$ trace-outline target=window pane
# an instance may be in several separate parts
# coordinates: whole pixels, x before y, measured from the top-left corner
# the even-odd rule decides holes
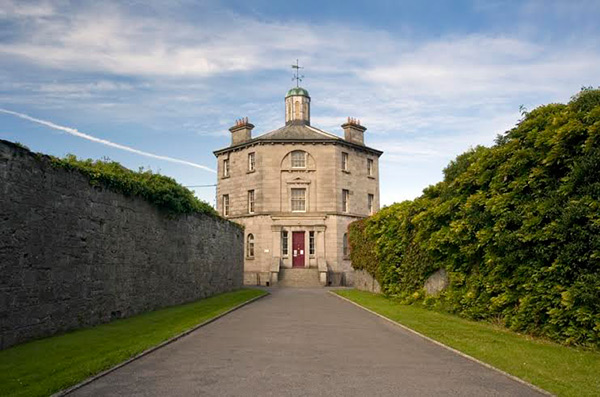
[[[248,211],[249,213],[253,213],[254,211],[254,204],[255,200],[254,199],[254,190],[250,190],[249,192],[248,190]]]
[[[342,211],[344,212],[348,212],[349,210],[349,191],[345,189],[342,192]]]
[[[225,216],[229,215],[229,195],[223,195],[223,213]]]
[[[302,188],[292,188],[291,191],[291,205],[292,211],[306,211],[305,202],[306,189]]]
[[[305,168],[306,166],[306,156],[305,152],[299,151],[296,151],[292,152],[291,157],[292,168]]]
[[[249,234],[247,238],[247,256],[250,257],[254,257],[254,238],[252,234]]]
[[[309,233],[309,255],[314,255],[315,253],[315,233],[316,232],[312,231],[310,232]]]
[[[255,153],[249,153],[248,158],[248,169],[249,171],[253,171],[255,168]]]
[[[288,254],[288,232],[286,231],[282,231],[281,235],[282,249],[282,254],[283,256],[287,256]]]
[[[347,257],[349,253],[348,242],[348,236],[349,235],[345,234],[343,236],[343,256],[346,257]]]

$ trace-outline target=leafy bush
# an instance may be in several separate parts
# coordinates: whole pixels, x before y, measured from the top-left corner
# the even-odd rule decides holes
[[[526,114],[517,126],[498,138],[493,148],[477,147],[457,157],[444,171],[444,180],[426,189],[420,197],[385,208],[370,218],[352,224],[349,231],[353,267],[368,270],[382,285],[384,292],[408,302],[423,299],[422,287],[427,277],[439,268],[447,269],[450,281],[448,289],[436,297],[427,297],[427,305],[445,309],[469,318],[499,321],[513,330],[548,337],[565,343],[600,346],[600,90],[584,89],[567,104],[549,104]]]
[[[68,155],[62,159],[51,157],[52,166],[69,170],[74,170],[83,174],[88,177],[91,184],[102,186],[114,191],[130,196],[138,196],[165,210],[172,215],[198,213],[218,216],[214,208],[207,203],[196,198],[190,190],[177,183],[173,178],[153,173],[150,170],[135,172],[126,168],[114,161],[86,160],[77,159],[75,155]]]

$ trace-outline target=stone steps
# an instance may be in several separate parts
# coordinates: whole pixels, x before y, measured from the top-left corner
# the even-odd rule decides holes
[[[278,285],[282,287],[311,288],[322,288],[323,286],[319,280],[319,270],[312,268],[280,268],[279,275]]]

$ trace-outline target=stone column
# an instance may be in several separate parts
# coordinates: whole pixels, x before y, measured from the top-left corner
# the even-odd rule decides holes
[[[326,255],[326,251],[325,250],[326,246],[325,237],[325,233],[326,227],[324,226],[319,226],[315,227],[315,229],[316,234],[315,238],[316,250],[316,257],[325,259]]]
[[[270,266],[270,277],[271,285],[276,285],[278,281],[279,271],[281,264],[281,236],[282,226],[271,225],[272,235],[272,248]]]
[[[327,278],[328,270],[326,261],[325,238],[325,234],[326,226],[316,226],[315,229],[316,236],[315,237],[317,264],[319,271],[319,276],[320,282],[323,286],[327,286]]]

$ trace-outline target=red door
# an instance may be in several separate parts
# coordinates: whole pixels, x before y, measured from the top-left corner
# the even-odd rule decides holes
[[[292,263],[293,267],[305,267],[305,232],[293,232],[292,237],[292,245],[293,261]]]

